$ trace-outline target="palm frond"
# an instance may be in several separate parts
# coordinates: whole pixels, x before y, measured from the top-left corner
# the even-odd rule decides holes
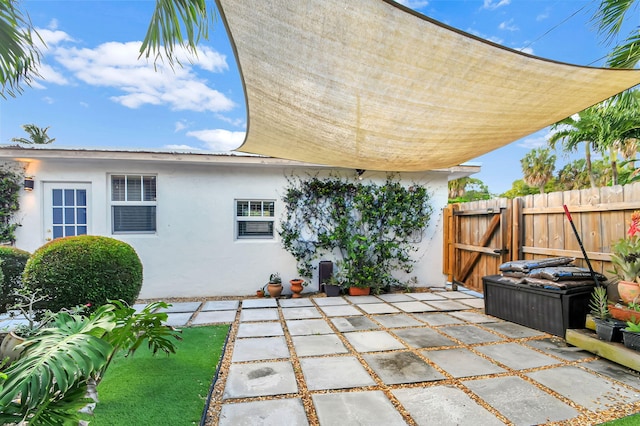
[[[635,2],[635,0],[601,0],[600,5],[593,18],[598,24],[598,29],[601,34],[605,34],[608,40],[612,40],[620,31],[625,19],[626,15]]]
[[[629,35],[623,44],[616,46],[608,56],[607,65],[613,68],[634,68],[640,59],[640,29],[637,29]]]
[[[197,45],[201,38],[208,39],[208,32],[209,16],[215,16],[213,11],[209,13],[205,0],[156,0],[156,6],[146,34],[140,49],[140,55],[148,58],[153,54],[155,63],[164,57],[171,66],[175,63],[180,64],[179,60],[174,54],[174,48],[176,44],[185,48],[195,54]],[[186,39],[182,32],[186,32]]]

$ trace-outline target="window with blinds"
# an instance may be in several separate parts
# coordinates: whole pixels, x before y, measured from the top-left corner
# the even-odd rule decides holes
[[[112,231],[114,234],[121,233],[156,233],[156,176],[150,175],[111,175],[111,201]]]
[[[239,239],[267,239],[274,238],[275,206],[275,201],[271,200],[236,200],[236,227],[237,231],[236,236]]]

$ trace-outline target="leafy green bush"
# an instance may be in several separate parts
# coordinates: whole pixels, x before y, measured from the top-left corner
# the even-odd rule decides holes
[[[41,288],[43,295],[49,296],[45,306],[39,306],[53,311],[72,308],[78,305],[91,305],[90,310],[104,304],[109,300],[122,300],[129,304],[133,304],[139,293],[142,283],[142,264],[134,249],[127,243],[107,237],[83,235],[56,239],[37,249],[27,263],[23,277],[24,286],[33,291]]]
[[[6,306],[15,303],[15,298],[13,295],[17,289],[21,288],[22,282],[21,277],[27,262],[30,256],[29,252],[12,247],[4,246],[0,246],[0,313],[6,312]]]

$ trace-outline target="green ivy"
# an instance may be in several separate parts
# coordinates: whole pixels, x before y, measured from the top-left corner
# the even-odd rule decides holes
[[[13,217],[19,209],[20,182],[22,177],[17,173],[4,167],[0,167],[0,243],[8,243],[12,244],[16,241],[15,230],[19,225],[13,221]]]
[[[380,288],[400,284],[399,280],[392,275],[394,271],[411,272],[414,262],[409,254],[414,249],[413,236],[425,229],[432,211],[429,192],[421,185],[404,186],[391,175],[383,185],[336,177],[321,178],[313,177],[304,179],[292,177],[289,181],[283,200],[286,206],[286,216],[279,233],[284,247],[297,259],[298,273],[304,277],[311,277],[314,269],[313,262],[323,256],[333,256],[341,261],[348,286]]]

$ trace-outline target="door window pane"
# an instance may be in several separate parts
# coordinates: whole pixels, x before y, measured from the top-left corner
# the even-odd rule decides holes
[[[78,208],[77,211],[77,219],[76,223],[79,224],[87,224],[86,208]]]
[[[86,235],[87,233],[87,227],[85,226],[78,226],[77,229],[77,235]]]
[[[75,191],[72,189],[65,189],[64,192],[64,205],[67,206],[74,206],[75,204],[75,199],[74,194],[75,196]]]
[[[54,239],[63,237],[63,227],[61,226],[53,226],[53,237]]]
[[[76,205],[79,206],[86,206],[86,190],[76,190]]]
[[[52,205],[55,206],[61,206],[63,205],[62,200],[62,190],[60,189],[53,189],[52,194]]]
[[[74,224],[75,222],[75,209],[73,208],[65,208],[65,224]]]
[[[53,224],[62,224],[63,222],[63,209],[61,208],[56,208],[53,208]]]
[[[73,226],[65,226],[65,236],[75,236],[75,227]]]

